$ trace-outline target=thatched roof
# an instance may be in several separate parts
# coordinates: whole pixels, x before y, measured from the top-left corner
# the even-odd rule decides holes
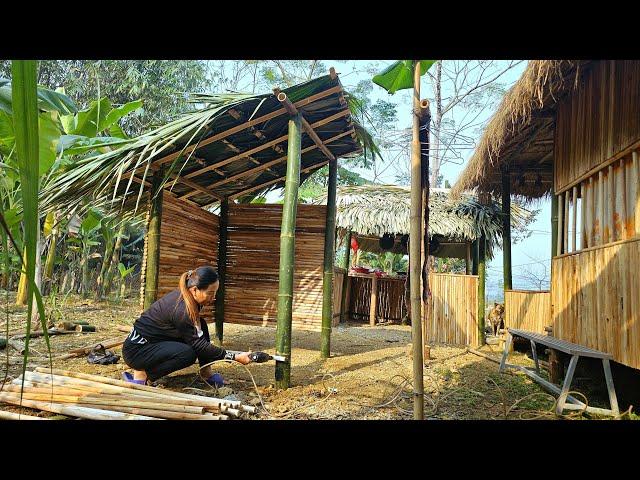
[[[87,198],[95,204],[116,198],[124,200],[129,193],[125,207],[135,206],[137,199],[143,195],[138,185],[148,185],[150,176],[160,165],[169,170],[169,179],[164,187],[174,195],[199,206],[207,206],[226,198],[237,198],[248,194],[253,195],[283,186],[286,173],[286,164],[289,115],[274,93],[260,95],[235,94],[225,95],[193,95],[191,101],[201,107],[161,127],[135,138],[118,150],[93,154],[77,162],[68,172],[46,187],[43,197],[43,204],[69,205]],[[332,70],[331,74],[282,90],[310,125],[329,151],[336,158],[358,154],[362,149],[359,139],[360,131],[354,123],[339,79]],[[328,162],[328,158],[304,130],[302,140],[301,181]]]
[[[498,195],[501,191],[501,168],[507,167],[511,173],[511,194],[531,198],[540,198],[552,190],[553,174],[552,168],[556,106],[559,99],[575,88],[576,80],[589,66],[590,61],[554,60],[535,60],[529,62],[522,76],[510,90],[491,119],[476,149],[452,190],[454,196],[473,188]]]
[[[350,230],[359,236],[380,238],[385,234],[396,236],[408,235],[410,227],[410,188],[392,185],[364,185],[362,186],[342,186],[337,188],[337,205],[336,224],[338,229]],[[474,195],[465,193],[455,201],[450,198],[450,191],[446,189],[431,189],[429,205],[429,237],[440,236],[445,242],[472,242],[484,233],[488,241],[488,251],[492,251],[494,245],[498,244],[502,234],[501,205],[495,201],[487,205],[480,204]],[[511,224],[515,228],[522,227],[532,214],[514,202],[512,206]],[[326,197],[319,201],[326,204]]]

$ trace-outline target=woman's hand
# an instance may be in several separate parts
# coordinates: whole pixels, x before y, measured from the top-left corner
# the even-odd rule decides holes
[[[251,351],[247,352],[244,352],[236,354],[234,360],[244,365],[246,365],[252,362],[252,361],[249,355]]]

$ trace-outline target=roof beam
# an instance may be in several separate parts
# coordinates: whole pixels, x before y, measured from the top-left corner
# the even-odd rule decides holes
[[[277,183],[285,179],[286,175],[275,179],[252,187],[248,189],[241,191],[229,196],[228,199],[231,200],[238,198],[238,197],[251,192],[258,189]],[[316,164],[301,170],[300,173],[305,173],[312,170],[317,169],[329,163],[329,159],[318,164]]]
[[[192,178],[218,167],[228,164],[240,158],[247,157],[247,156],[270,147],[270,146],[287,140],[288,134],[271,141],[240,154],[234,156],[190,173],[184,176],[183,178]],[[346,109],[313,124],[312,127],[318,127],[324,125],[342,117],[350,115],[350,111]],[[181,198],[187,198],[195,194],[195,192],[192,192]]]
[[[258,124],[263,123],[273,118],[277,117],[286,113],[286,109],[282,108],[227,130],[181,150],[168,155],[152,163],[157,165],[161,165],[172,161],[181,156],[186,155],[196,149],[222,139]],[[342,86],[338,85],[301,100],[293,104],[297,107],[305,106],[315,101],[331,95],[338,92],[342,91]],[[127,172],[122,178],[129,178],[132,172]],[[144,170],[145,167],[139,167],[134,173]]]
[[[287,160],[287,155],[279,158],[259,166],[250,170],[245,171],[219,181],[208,186],[208,188],[213,188],[225,184],[242,177],[265,170],[272,166]],[[324,142],[326,144],[333,142],[343,137],[351,134],[355,130],[351,129],[329,139]],[[319,147],[315,144],[302,150],[301,154],[306,153]]]
[[[335,157],[322,141],[301,113],[300,116],[303,128],[309,136],[329,160],[335,161]],[[280,91],[277,87],[273,91],[277,98],[283,105],[287,111],[292,116],[297,115],[299,112],[287,97],[285,93]]]

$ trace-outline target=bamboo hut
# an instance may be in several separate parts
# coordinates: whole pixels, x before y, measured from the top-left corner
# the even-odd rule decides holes
[[[474,188],[481,192],[532,199],[552,196],[552,270],[551,291],[546,293],[514,292],[507,300],[507,323],[512,326],[527,325],[529,329],[541,331],[546,327],[558,338],[612,354],[615,361],[636,369],[640,368],[640,171],[638,156],[640,139],[640,61],[586,61],[555,60],[551,61],[530,61],[521,78],[508,93],[488,125],[477,149],[454,187],[454,193]],[[549,301],[541,301],[537,295],[546,295]]]
[[[222,322],[274,326],[277,314],[282,217],[290,206],[247,203],[254,197],[285,186],[289,166],[294,165],[290,184],[296,186],[327,163],[334,169],[338,158],[360,154],[363,131],[352,119],[347,96],[336,73],[332,68],[329,74],[289,88],[262,95],[192,95],[194,110],[169,123],[132,140],[116,150],[91,156],[81,161],[62,179],[47,187],[43,196],[45,207],[54,203],[79,204],[88,198],[92,203],[147,211],[148,232],[142,269],[141,307],[177,287],[179,277],[184,271],[205,264],[218,265],[221,283],[215,307],[206,314],[209,319],[216,317],[216,333],[222,339]],[[291,316],[296,327],[320,330],[323,293],[323,251],[326,239],[335,235],[326,229],[327,206],[317,205],[294,205],[295,259],[293,270],[293,302]],[[299,123],[295,139],[300,141],[292,152],[290,142],[293,118]]]
[[[426,329],[425,341],[432,343],[477,344],[477,297],[484,297],[484,291],[478,293],[478,258],[472,254],[480,238],[486,238],[486,254],[489,259],[502,239],[501,206],[499,202],[481,203],[473,194],[463,194],[462,198],[452,199],[448,189],[433,188],[430,193],[429,202],[430,215],[429,220],[430,256],[460,258],[466,261],[466,275],[431,273],[431,299],[423,309]],[[336,223],[339,235],[344,239],[355,236],[362,250],[379,253],[387,251],[408,254],[406,241],[410,225],[410,188],[392,185],[360,185],[338,187]],[[336,290],[343,289],[342,297],[336,297],[334,315],[345,320],[367,321],[372,325],[388,321],[401,321],[407,313],[406,302],[406,277],[379,277],[375,274],[358,273],[352,270],[337,269]],[[514,228],[522,228],[531,217],[531,213],[518,204],[511,209],[511,223]],[[388,243],[381,241],[386,236]],[[342,286],[338,280],[342,276]]]

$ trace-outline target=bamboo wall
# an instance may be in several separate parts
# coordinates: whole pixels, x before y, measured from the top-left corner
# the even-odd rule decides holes
[[[558,193],[592,170],[604,165],[610,160],[629,153],[628,149],[638,144],[640,137],[640,61],[634,60],[624,61],[596,61],[592,63],[590,69],[580,76],[578,86],[559,101],[557,110],[554,159],[555,173],[555,192]]]
[[[345,276],[345,270],[339,267],[335,267],[333,277],[333,303],[332,316],[334,325],[339,323],[339,318],[341,311],[342,297],[344,274]]]
[[[280,250],[280,236],[282,205],[242,205],[230,204],[227,261],[227,276],[225,298],[225,322],[256,325],[276,325]],[[321,329],[323,256],[326,206],[310,205],[298,205],[296,225],[293,312],[293,327],[317,330]]]
[[[477,302],[478,276],[450,274],[430,273],[429,278],[431,296],[427,306],[429,310],[427,320],[423,324],[423,337],[425,343],[441,343],[459,345],[478,345]]]
[[[553,314],[553,329],[555,337],[611,353],[615,361],[634,368],[640,368],[640,239],[619,242],[605,247],[597,247],[577,253],[554,257],[552,272],[553,277],[551,297]]]
[[[158,298],[177,288],[180,276],[186,271],[205,265],[211,265],[217,268],[218,243],[219,235],[219,217],[199,207],[177,199],[165,193],[163,199],[160,246],[160,257],[158,291]],[[213,307],[206,307],[203,311],[203,315],[208,321],[212,320]]]
[[[382,277],[377,279],[377,287],[378,291],[376,301],[376,323],[393,321],[399,323],[406,314],[405,293],[404,283],[405,279]],[[349,306],[348,311],[351,319],[368,323],[370,321],[371,307],[371,301],[372,275],[350,275],[351,279],[350,285],[351,290],[349,298]]]
[[[506,290],[505,293],[505,313],[504,320],[505,328],[515,328],[545,334],[544,327],[552,325],[551,310],[551,295],[549,291]]]

